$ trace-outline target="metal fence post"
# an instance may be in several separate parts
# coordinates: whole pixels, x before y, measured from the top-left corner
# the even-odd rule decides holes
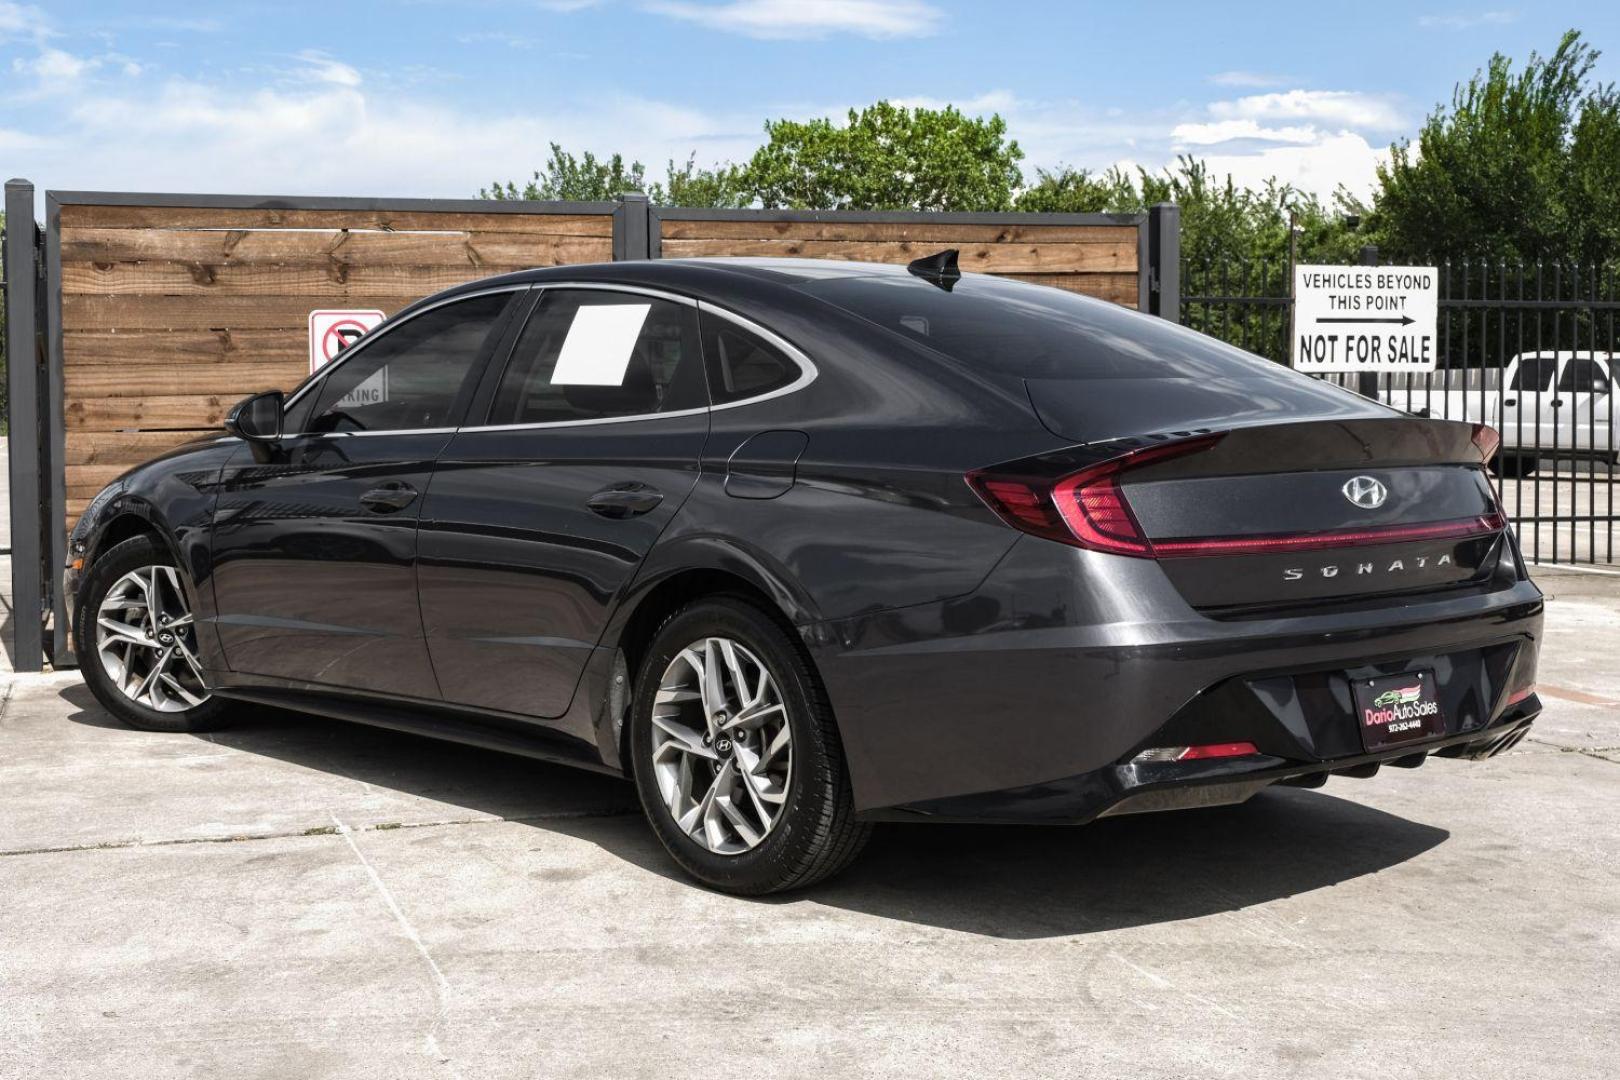
[[[46,226],[42,244],[44,264],[42,304],[45,330],[44,401],[42,412],[41,469],[47,491],[43,507],[45,593],[51,614],[51,631],[46,648],[53,669],[78,666],[70,651],[66,599],[61,590],[67,545],[65,461],[64,350],[62,315],[63,307],[60,238],[60,204],[53,191],[45,193]]]
[[[34,216],[34,187],[29,181],[14,179],[5,184],[6,231],[4,245],[7,378],[10,408],[8,430],[11,538],[11,585],[14,671],[39,671],[43,668],[42,547],[43,526],[41,505],[38,308],[38,232]]]
[[[618,204],[613,213],[613,257],[615,261],[635,259],[647,259],[652,257],[649,226],[650,202],[647,195],[635,191],[619,195]]]
[[[1362,372],[1357,375],[1357,392],[1365,397],[1376,400],[1378,393],[1378,376],[1376,372]],[[1360,264],[1364,266],[1377,266],[1379,258],[1377,245],[1364,245],[1360,250]]]
[[[1149,313],[1180,323],[1180,304],[1181,298],[1180,275],[1179,207],[1171,203],[1161,203],[1150,207],[1148,218],[1148,243],[1149,261],[1144,270],[1149,275],[1151,292]]]

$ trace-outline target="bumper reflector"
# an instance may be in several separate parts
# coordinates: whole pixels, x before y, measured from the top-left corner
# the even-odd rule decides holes
[[[1512,692],[1508,698],[1505,707],[1511,707],[1527,699],[1536,692],[1536,686],[1533,682],[1532,684],[1518,689]]]
[[[1234,757],[1258,754],[1257,748],[1251,742],[1233,742],[1195,746],[1189,746],[1154,748],[1141,752],[1132,759],[1132,763],[1159,762],[1176,762]]]

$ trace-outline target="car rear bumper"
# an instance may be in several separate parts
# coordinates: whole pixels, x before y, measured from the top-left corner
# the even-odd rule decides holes
[[[1217,620],[1190,609],[1152,561],[1107,557],[1032,539],[1020,542],[978,591],[966,597],[809,627],[804,630],[833,703],[854,782],[856,810],[873,817],[1078,821],[1131,809],[1164,806],[1246,798],[1241,789],[1211,790],[1222,784],[1247,784],[1247,794],[1272,783],[1443,751],[1472,757],[1495,748],[1540,710],[1534,696],[1509,706],[1511,694],[1533,682],[1544,606],[1539,590],[1504,565],[1500,579],[1475,588],[1312,608],[1283,615]],[[1447,729],[1434,739],[1375,754],[1364,750],[1351,699],[1351,679],[1432,670]],[[1260,753],[1250,757],[1181,764],[1131,764],[1144,748],[1252,741]]]

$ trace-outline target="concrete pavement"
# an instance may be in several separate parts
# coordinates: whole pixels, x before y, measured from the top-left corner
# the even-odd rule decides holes
[[[1486,764],[1442,761],[1311,791],[1269,791],[1242,807],[1117,819],[1081,829],[886,827],[851,873],[811,892],[768,901],[730,899],[692,886],[672,869],[636,812],[628,785],[585,773],[333,722],[250,709],[230,730],[203,737],[132,733],[106,717],[74,674],[8,677],[0,740],[0,1077],[593,1077],[1010,1076],[1591,1077],[1612,1075],[1620,1033],[1620,578],[1548,572],[1549,636],[1542,660],[1546,713],[1532,741]]]

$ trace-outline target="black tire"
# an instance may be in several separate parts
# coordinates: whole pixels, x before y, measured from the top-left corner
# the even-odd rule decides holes
[[[197,732],[219,727],[226,702],[210,695],[198,705],[178,711],[163,711],[141,704],[122,691],[105,668],[96,645],[95,628],[98,612],[111,587],[131,571],[153,566],[177,567],[174,557],[158,538],[147,535],[125,540],[100,555],[89,568],[77,598],[74,644],[83,678],[97,700],[111,714],[135,729],[165,732]],[[195,627],[187,639],[195,655]]]
[[[872,827],[855,819],[850,783],[831,707],[803,649],[775,619],[743,598],[722,596],[693,602],[667,618],[652,639],[635,681],[629,729],[631,764],[642,806],[662,844],[687,873],[711,888],[739,895],[763,895],[811,885],[843,870],[860,854]],[[654,737],[653,706],[664,673],[684,647],[708,637],[730,637],[760,659],[776,684],[784,705],[792,742],[792,767],[779,817],[757,846],[739,854],[717,854],[700,845],[679,828],[660,792],[653,768]]]

